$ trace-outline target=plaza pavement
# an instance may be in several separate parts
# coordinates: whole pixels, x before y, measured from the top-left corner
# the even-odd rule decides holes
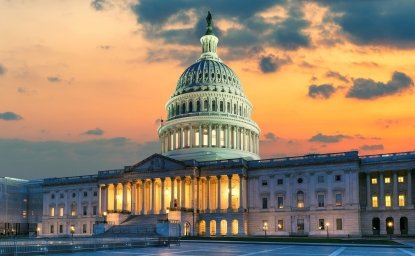
[[[169,247],[152,247],[104,251],[76,253],[68,255],[75,256],[84,256],[88,255],[95,256],[125,256],[129,255],[144,256],[156,256],[160,255],[165,256],[232,256],[271,255],[292,256],[298,255],[305,256],[369,256],[373,255],[380,256],[415,256],[415,248],[405,247],[407,248],[399,248],[395,247],[374,245],[370,246],[326,245],[312,244],[314,245],[282,244],[248,243],[250,244],[227,242],[182,242],[180,246],[172,245]],[[410,246],[415,244],[415,240],[405,240],[404,243]],[[69,254],[54,254],[63,256]]]

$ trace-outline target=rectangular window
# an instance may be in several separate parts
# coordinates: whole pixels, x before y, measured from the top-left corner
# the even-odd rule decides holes
[[[60,196],[61,200],[62,199],[64,198],[64,194],[61,193]]]
[[[277,205],[278,209],[282,209],[284,206],[284,197],[282,196],[278,196],[277,199]]]
[[[268,184],[267,180],[262,180],[262,186],[267,186]]]
[[[324,219],[319,219],[318,222],[318,229],[320,230],[324,230],[325,228],[325,224]]]
[[[405,205],[405,196],[404,194],[400,194],[398,197],[398,202],[400,207],[404,207]]]
[[[340,193],[336,193],[335,196],[336,202],[336,206],[342,206],[342,194]]]
[[[340,218],[336,219],[336,230],[342,230],[342,220],[343,219]]]
[[[212,129],[211,132],[211,144],[212,146],[216,146],[217,138],[216,129]]]
[[[51,225],[50,228],[50,233],[53,234],[54,232],[54,225]]]
[[[318,183],[324,183],[324,176],[318,176]]]
[[[323,194],[319,194],[318,197],[318,207],[324,207],[324,195]]]
[[[378,182],[377,183],[377,178],[371,178],[371,184],[377,184]]]
[[[277,231],[283,231],[284,229],[284,221],[281,219],[280,218],[277,222]]]
[[[385,177],[384,180],[385,184],[389,184],[391,182],[391,178],[389,177]]]
[[[372,206],[373,208],[377,208],[378,206],[378,197],[376,196],[372,196]]]
[[[59,233],[63,233],[63,225],[59,225]]]
[[[304,231],[304,219],[297,219],[297,231]]]
[[[342,180],[342,176],[340,175],[335,175],[335,180],[336,182],[340,182]]]
[[[205,128],[203,130],[203,137],[202,146],[208,146],[208,130],[209,129]]]
[[[50,216],[53,216],[51,217],[55,216],[55,208],[54,207],[50,207]]]
[[[60,207],[59,210],[59,215],[61,218],[64,214],[64,207]]]
[[[83,215],[86,216],[87,214],[87,206],[83,206]]]
[[[199,146],[199,140],[200,142],[199,136],[200,138],[199,133],[199,132],[197,129],[194,133],[194,144],[195,146]]]
[[[222,129],[221,127],[219,136],[220,140],[220,146],[223,147],[225,146],[225,132],[223,128]]]
[[[283,179],[277,179],[277,185],[283,185]]]
[[[85,235],[87,232],[87,224],[83,224],[82,229],[82,231]]]
[[[98,193],[97,191],[94,191],[93,194],[94,197],[97,197]]]
[[[399,183],[403,183],[404,181],[404,177],[402,176],[398,176],[398,181]]]
[[[268,208],[267,203],[267,198],[262,198],[262,209],[267,209]]]
[[[97,215],[97,206],[93,206],[93,215]]]
[[[392,203],[391,202],[391,196],[390,195],[386,195],[385,198],[385,206],[387,207],[391,207]]]

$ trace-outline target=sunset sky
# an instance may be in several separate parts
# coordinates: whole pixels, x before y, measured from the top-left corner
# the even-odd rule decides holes
[[[246,94],[254,106],[253,118],[261,128],[261,158],[268,158],[358,150],[360,155],[387,153],[415,150],[415,97],[414,93],[415,63],[415,1],[407,0],[337,0],[296,1],[288,0],[213,0],[209,1],[195,0],[93,0],[0,0],[0,175],[21,178],[38,178],[93,174],[100,170],[119,168],[136,163],[154,153],[160,152],[156,130],[160,119],[166,117],[165,104],[174,91],[177,80],[183,71],[199,57],[201,49],[199,39],[205,32],[205,18],[208,10],[212,11],[215,34],[219,37],[218,56],[238,74]]]

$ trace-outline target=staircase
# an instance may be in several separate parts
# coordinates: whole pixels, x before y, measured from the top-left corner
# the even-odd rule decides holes
[[[121,224],[112,226],[101,236],[106,237],[115,237],[113,236],[121,237],[119,236],[126,237],[157,237],[156,229],[156,225],[160,220],[167,219],[167,215],[131,215],[124,220]]]

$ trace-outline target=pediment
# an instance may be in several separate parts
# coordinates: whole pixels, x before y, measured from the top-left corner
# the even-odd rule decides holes
[[[129,168],[130,171],[135,172],[147,172],[173,170],[178,170],[185,169],[186,165],[182,162],[159,154],[155,154],[151,156],[134,165]]]

